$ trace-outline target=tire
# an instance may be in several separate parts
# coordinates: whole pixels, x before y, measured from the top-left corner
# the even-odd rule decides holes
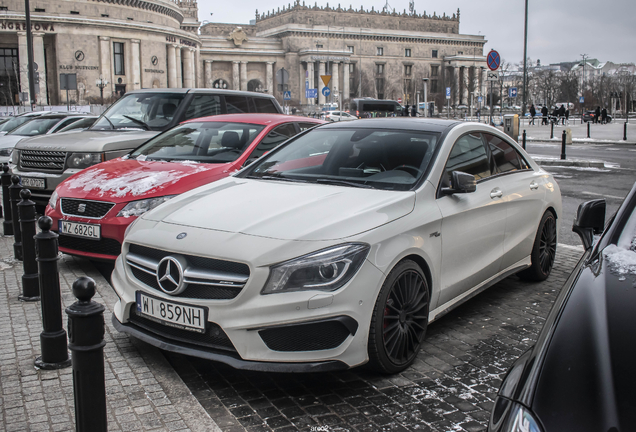
[[[531,267],[518,273],[519,277],[526,280],[535,281],[542,281],[548,278],[554,265],[557,244],[556,219],[552,212],[546,211],[543,216],[539,225],[535,238],[531,255]]]
[[[410,260],[405,260],[397,264],[389,274],[384,283],[377,298],[371,321],[368,346],[369,362],[368,367],[375,371],[388,374],[393,374],[404,370],[412,364],[418,353],[427,329],[430,298],[430,291],[425,277],[420,267],[414,262]]]

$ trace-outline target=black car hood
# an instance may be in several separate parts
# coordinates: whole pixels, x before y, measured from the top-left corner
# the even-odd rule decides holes
[[[547,431],[626,431],[636,429],[636,277],[632,274],[622,275],[612,260],[599,253],[598,259],[583,267],[575,284],[562,308],[544,357],[533,394],[531,408]]]

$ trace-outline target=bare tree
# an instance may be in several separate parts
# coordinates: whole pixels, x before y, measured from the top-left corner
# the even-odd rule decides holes
[[[546,106],[551,107],[556,101],[557,91],[559,87],[559,78],[554,70],[541,70],[533,73],[533,78],[536,84],[536,87],[542,102]]]

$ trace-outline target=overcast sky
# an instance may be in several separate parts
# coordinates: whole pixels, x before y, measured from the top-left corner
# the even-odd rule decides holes
[[[533,61],[540,59],[542,64],[578,60],[581,53],[601,61],[636,62],[636,0],[529,0],[528,55]],[[507,62],[520,62],[523,58],[524,0],[415,0],[415,11],[451,15],[459,8],[461,12],[460,33],[465,34],[485,35],[487,42],[484,53],[495,48]],[[248,24],[255,16],[256,8],[261,13],[287,5],[290,0],[237,0],[229,5],[222,2],[207,0],[199,0],[199,19],[215,22]],[[343,9],[351,4],[357,10],[363,4],[366,11],[372,7],[380,11],[387,0],[367,0],[354,2],[341,0],[332,0],[329,5],[337,7],[339,1]],[[388,2],[398,13],[409,7],[408,0],[392,0]],[[318,6],[325,6],[327,1],[318,1]],[[313,6],[314,1],[304,0]]]

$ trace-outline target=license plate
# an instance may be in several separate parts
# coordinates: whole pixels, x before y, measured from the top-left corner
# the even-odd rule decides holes
[[[59,230],[60,234],[98,240],[101,238],[101,226],[99,225],[72,222],[64,220],[59,220]]]
[[[185,304],[166,301],[155,297],[149,296],[137,290],[136,295],[136,300],[137,312],[147,318],[168,326],[201,333],[205,333],[206,329],[205,324],[207,320],[207,308],[196,307]]]
[[[46,187],[46,179],[42,178],[24,177],[21,178],[21,183],[24,188],[43,189],[47,188]]]

